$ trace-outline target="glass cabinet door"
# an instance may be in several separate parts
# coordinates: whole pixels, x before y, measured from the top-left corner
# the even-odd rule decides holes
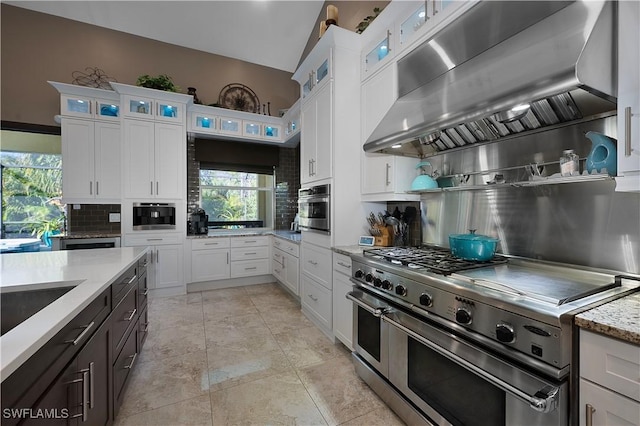
[[[427,5],[423,4],[402,23],[400,29],[400,42],[401,46],[405,46],[408,42],[408,41],[412,39],[414,34],[424,25],[428,18],[426,11],[426,6]]]
[[[181,107],[176,104],[173,104],[166,101],[156,101],[157,109],[156,114],[156,118],[165,121],[182,121],[182,112]]]
[[[316,82],[319,83],[326,77],[328,76],[329,72],[329,60],[328,58],[317,68],[316,75]]]
[[[119,102],[111,100],[96,100],[96,116],[103,119],[110,119],[114,120],[118,119],[120,115],[120,111]]]
[[[367,53],[366,60],[366,70],[368,71],[372,69],[377,64],[383,60],[389,53],[391,48],[390,45],[390,31],[387,31],[386,37],[381,41],[372,49]]]
[[[193,122],[193,126],[197,129],[208,131],[212,131],[217,129],[217,121],[215,117],[198,114],[194,114]]]
[[[153,109],[153,101],[149,99],[140,98],[134,97],[126,97],[126,101],[124,114],[130,116],[141,118],[151,118],[154,112]]]
[[[309,77],[302,87],[302,94],[303,98],[307,96],[310,93],[313,86],[312,85],[312,81],[311,74],[310,72]]]
[[[280,140],[281,136],[281,127],[277,125],[264,125],[264,136],[267,140],[268,139]]]
[[[61,98],[61,114],[65,115],[83,117],[92,117],[93,115],[92,100],[89,98],[83,98],[64,95]]]
[[[248,136],[257,137],[261,135],[261,125],[257,123],[247,121],[243,121],[243,135]]]
[[[220,121],[220,133],[234,134],[238,135],[241,134],[240,120],[227,118],[222,118],[221,116]]]

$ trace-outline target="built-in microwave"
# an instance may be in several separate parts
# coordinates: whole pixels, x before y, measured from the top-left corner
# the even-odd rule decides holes
[[[176,229],[176,207],[174,203],[133,203],[133,230],[161,230]]]
[[[330,214],[331,216],[330,201],[331,197],[330,185],[326,184],[307,188],[303,188],[299,190],[298,204],[299,208],[299,227],[301,230],[314,231],[329,234],[331,229],[330,226]]]

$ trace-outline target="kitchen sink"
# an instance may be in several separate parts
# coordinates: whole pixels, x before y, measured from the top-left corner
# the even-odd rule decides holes
[[[0,293],[0,335],[3,335],[53,302],[66,293],[73,289],[75,285],[58,287],[47,289],[17,291]]]

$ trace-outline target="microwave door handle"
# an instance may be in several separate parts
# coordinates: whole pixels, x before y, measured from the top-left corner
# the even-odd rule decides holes
[[[497,387],[509,393],[528,404],[533,409],[538,412],[547,413],[555,410],[558,405],[558,400],[559,388],[551,386],[546,386],[542,389],[538,391],[532,396],[499,378],[494,376],[459,356],[444,349],[407,327],[383,314],[382,320],[399,329],[429,348],[441,355],[462,366],[486,380]]]

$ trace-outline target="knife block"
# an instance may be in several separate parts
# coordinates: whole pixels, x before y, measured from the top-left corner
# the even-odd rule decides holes
[[[393,231],[391,226],[386,226],[376,225],[375,228],[381,233],[375,236],[374,243],[375,246],[380,246],[387,247],[393,245],[393,236],[392,238]]]

